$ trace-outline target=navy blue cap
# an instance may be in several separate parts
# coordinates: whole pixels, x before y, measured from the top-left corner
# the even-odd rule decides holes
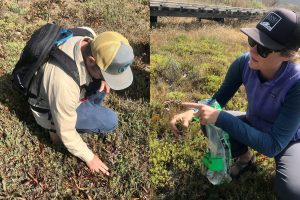
[[[263,46],[273,50],[280,50],[288,48],[289,49],[298,49],[298,45],[293,43],[294,32],[299,24],[298,17],[296,13],[290,10],[282,8],[277,8],[267,13],[257,25],[256,28],[242,28],[241,31],[257,42]]]

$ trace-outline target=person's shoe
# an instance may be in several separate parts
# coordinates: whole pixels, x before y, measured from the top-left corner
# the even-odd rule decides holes
[[[238,158],[234,161],[230,169],[230,176],[235,179],[237,179],[239,178],[241,174],[245,173],[247,171],[257,171],[256,161],[256,157],[254,153],[251,158],[248,162],[242,161]]]
[[[61,140],[57,134],[53,132],[49,131],[50,138],[53,144],[58,146],[63,145],[62,141]]]

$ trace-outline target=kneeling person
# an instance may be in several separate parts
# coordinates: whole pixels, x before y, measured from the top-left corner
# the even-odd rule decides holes
[[[130,67],[134,59],[133,49],[128,42],[129,41],[120,34],[115,32],[104,32],[94,38],[77,36],[71,38],[58,47],[75,61],[79,74],[80,86],[66,73],[59,67],[59,63],[55,59],[50,59],[40,70],[38,74],[34,78],[30,87],[31,93],[40,94],[35,98],[29,98],[29,103],[34,116],[37,123],[44,128],[49,129],[51,138],[61,140],[70,153],[84,161],[91,170],[97,172],[102,171],[104,174],[109,175],[108,167],[100,160],[98,156],[91,151],[79,135],[80,132],[84,132],[104,134],[113,130],[117,127],[118,120],[116,112],[102,106],[102,101],[106,94],[110,92],[110,88],[117,90],[121,90],[130,86],[133,80],[133,76]],[[94,94],[86,97],[86,90],[94,88]],[[95,80],[101,79],[101,86],[95,84]]]

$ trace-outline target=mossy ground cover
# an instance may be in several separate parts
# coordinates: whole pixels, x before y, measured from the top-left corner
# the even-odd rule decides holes
[[[0,199],[129,199],[134,198],[147,199],[150,188],[148,175],[149,145],[148,139],[149,127],[149,73],[146,69],[149,65],[149,15],[148,2],[141,0],[109,1],[79,0],[74,1],[68,0],[14,1],[0,0],[0,37],[2,41],[0,45],[0,176]],[[98,33],[108,30],[118,31],[125,35],[133,46],[136,58],[132,67],[135,75],[133,85],[125,91],[111,93],[106,99],[105,105],[118,112],[120,122],[118,129],[104,138],[97,135],[84,134],[81,136],[111,169],[111,177],[105,177],[101,174],[94,174],[89,171],[85,164],[73,156],[63,147],[57,147],[51,144],[47,131],[37,126],[29,109],[25,98],[21,97],[11,88],[10,75],[14,65],[18,59],[21,51],[32,32],[42,24],[53,21],[66,27],[87,26],[92,28]]]
[[[184,130],[182,135],[177,140],[170,128],[169,121],[173,115],[184,110],[174,107],[166,107],[163,101],[170,100],[196,101],[210,97],[216,92],[225,76],[229,66],[239,55],[248,50],[246,37],[239,32],[239,28],[246,25],[235,23],[221,25],[210,22],[199,24],[194,23],[172,26],[162,24],[156,29],[151,30],[151,87],[150,91],[151,97],[150,159],[150,178],[152,186],[152,199],[244,199],[274,199],[273,181],[274,173],[274,161],[256,152],[258,160],[258,172],[247,172],[239,179],[227,184],[213,187],[201,172],[203,168],[201,160],[206,149],[206,139],[200,130],[199,122],[192,122],[188,130]],[[244,90],[242,87],[224,109],[245,111],[247,104]]]

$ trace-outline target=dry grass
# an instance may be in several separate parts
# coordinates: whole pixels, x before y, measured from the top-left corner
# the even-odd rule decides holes
[[[229,44],[238,41],[242,41],[245,46],[246,44],[246,36],[242,33],[239,31],[239,27],[233,28],[235,27],[223,25],[225,26],[223,26],[219,24],[206,22],[208,23],[206,24],[199,24],[190,30],[182,30],[182,26],[181,28],[180,25],[176,28],[172,27],[164,27],[162,31],[162,29],[153,29],[151,32],[151,45],[156,48],[157,47],[164,46],[165,42],[167,42],[170,37],[170,35],[175,36],[183,34],[195,39],[198,38],[211,36],[212,37],[217,37],[221,39],[222,39],[222,36],[231,36],[229,37],[223,37],[225,42]],[[250,23],[248,24],[244,24],[243,27],[254,27],[255,25],[254,23]]]

